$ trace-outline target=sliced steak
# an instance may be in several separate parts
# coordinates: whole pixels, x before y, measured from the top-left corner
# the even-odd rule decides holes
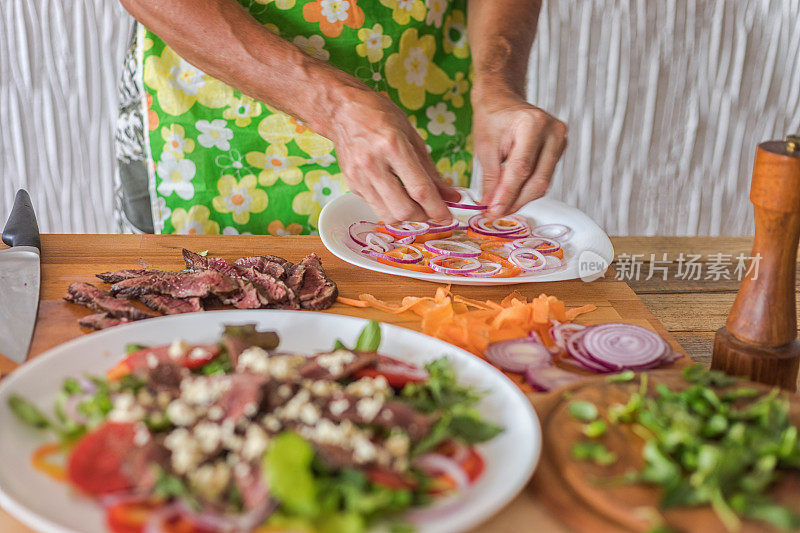
[[[97,314],[87,315],[79,320],[79,325],[85,328],[97,330],[100,330],[126,323],[131,322],[125,318],[114,318],[105,313],[99,313]]]
[[[251,267],[263,273],[268,274],[279,280],[285,280],[288,276],[288,270],[292,265],[292,263],[283,258],[271,255],[266,255],[262,256],[257,256],[241,258],[233,263],[246,268]]]
[[[155,367],[151,368],[148,366],[134,370],[136,373],[145,375],[149,387],[156,392],[163,391],[175,396],[180,395],[180,384],[184,376],[190,372],[171,360],[159,359]]]
[[[300,305],[303,309],[316,310],[327,309],[333,304],[338,294],[338,289],[335,283],[327,277],[322,267],[320,259],[315,253],[311,253],[298,263],[290,268],[289,276],[286,283],[296,295]]]
[[[351,352],[354,357],[350,360],[344,360],[337,362],[333,357],[338,353],[347,351],[342,350],[329,354],[323,354],[312,357],[299,369],[299,373],[303,378],[315,380],[325,379],[330,380],[339,380],[350,376],[360,369],[376,365],[378,360],[378,355],[374,352]]]
[[[235,374],[227,376],[221,376],[217,379],[229,379],[231,383],[230,388],[224,392],[215,405],[223,409],[224,419],[236,422],[244,416],[252,416],[260,411],[265,398],[265,385],[269,382],[269,377],[253,374]]]
[[[211,295],[226,296],[239,291],[241,287],[235,280],[216,271],[210,270],[182,272],[173,274],[159,275],[151,275],[123,280],[111,286],[111,294],[129,297],[138,297],[143,294],[161,294],[177,298],[206,297]]]
[[[137,298],[148,307],[156,311],[169,315],[203,311],[204,309],[200,299],[196,297],[182,299],[164,295],[152,294],[143,294]]]
[[[185,249],[183,255],[187,268],[194,270],[210,270],[222,273],[227,276],[249,282],[243,285],[244,298],[240,299],[233,299],[230,303],[238,307],[247,308],[253,308],[295,301],[295,294],[287,287],[285,283],[268,274],[255,269],[256,268],[232,264],[221,258],[211,257],[204,257]],[[260,301],[261,305],[255,305],[253,301],[251,291],[248,283],[257,291],[257,296]]]
[[[262,474],[262,470],[259,464],[255,462],[247,465],[247,469],[238,468],[234,468],[234,482],[236,487],[241,495],[245,509],[257,509],[264,506],[264,502],[271,497]]]
[[[123,280],[152,275],[163,275],[180,273],[183,271],[166,271],[142,269],[122,269],[124,270],[111,271],[97,274],[94,276],[107,283],[113,284]]]
[[[123,318],[131,320],[137,320],[155,317],[156,315],[148,311],[141,310],[131,302],[123,299],[116,298],[107,292],[87,283],[77,282],[69,285],[68,290],[68,294],[63,298],[67,301],[78,304],[99,312],[105,313],[116,318]]]
[[[171,472],[171,455],[169,450],[163,446],[163,444],[151,438],[145,444],[134,449],[123,466],[123,472],[135,483],[135,487],[141,494],[149,494],[154,487],[158,479],[159,468],[167,472]]]

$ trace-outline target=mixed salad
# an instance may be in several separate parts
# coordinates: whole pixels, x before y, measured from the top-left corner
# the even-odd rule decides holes
[[[20,396],[11,397],[8,404],[23,423],[55,434],[57,441],[38,448],[31,459],[36,467],[105,505],[108,528],[115,533],[153,532],[284,531],[361,532],[379,520],[400,531],[412,528],[397,518],[400,512],[471,484],[482,474],[484,463],[474,444],[495,438],[503,429],[484,420],[474,408],[482,393],[459,384],[447,358],[432,361],[423,368],[378,353],[381,335],[379,323],[369,322],[352,348],[339,341],[331,352],[310,355],[281,352],[277,333],[257,330],[255,325],[227,326],[219,342],[194,346],[179,339],[167,346],[130,346],[126,357],[104,376],[86,376],[65,380],[50,417]],[[60,464],[55,454],[66,457]]]

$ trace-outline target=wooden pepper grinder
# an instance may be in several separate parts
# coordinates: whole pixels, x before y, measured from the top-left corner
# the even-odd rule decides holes
[[[751,184],[750,199],[754,206],[755,220],[755,235],[751,257],[761,256],[756,276],[754,267],[743,280],[725,325],[716,333],[711,367],[733,375],[744,376],[756,381],[794,391],[797,387],[798,370],[800,366],[800,342],[797,338],[797,321],[795,301],[795,280],[797,251],[800,234],[800,136],[788,136],[785,141],[767,141],[757,147]]]

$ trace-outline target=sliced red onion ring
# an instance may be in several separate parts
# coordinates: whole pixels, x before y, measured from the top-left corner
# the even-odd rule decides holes
[[[512,246],[516,248],[532,248],[536,249],[543,254],[551,254],[557,252],[561,247],[560,243],[556,240],[540,237],[530,237],[526,238],[522,238],[512,241]]]
[[[586,351],[581,339],[588,329],[588,328],[581,331],[575,332],[566,340],[567,352],[580,366],[593,372],[604,373],[611,371],[609,367],[596,360]]]
[[[456,189],[461,195],[460,201],[456,202],[445,201],[445,204],[453,208],[475,210],[484,210],[488,209],[488,205],[480,205],[473,197],[470,191],[465,188],[457,187]],[[468,200],[470,203],[464,200]]]
[[[394,234],[406,236],[413,235],[420,235],[429,231],[430,227],[429,223],[422,222],[407,221],[396,224],[386,224],[385,227],[388,231]]]
[[[361,252],[374,257],[379,257],[386,260],[399,263],[408,264],[416,263],[423,259],[423,255],[421,251],[416,248],[409,246],[396,247],[395,250],[404,249],[412,253],[402,253],[402,257],[399,258],[385,253],[376,252],[366,248],[361,250]]]
[[[436,453],[427,453],[417,457],[414,461],[415,465],[430,475],[444,474],[451,478],[456,485],[456,489],[460,489],[469,485],[469,479],[466,473],[460,465],[453,459],[444,455]]]
[[[546,392],[557,389],[581,380],[583,377],[578,374],[572,373],[555,366],[532,366],[526,369],[525,374],[526,381],[535,389],[542,392]]]
[[[409,236],[403,237],[395,240],[394,243],[397,244],[407,245],[413,243],[416,237],[415,235],[411,235]]]
[[[369,232],[366,236],[365,241],[365,247],[375,252],[384,253],[395,247],[392,243],[385,240],[378,234]]]
[[[663,357],[669,346],[659,335],[645,328],[629,324],[612,323],[593,326],[585,330],[580,338],[583,349],[588,353],[590,357],[612,370],[637,369],[655,363]]]
[[[557,323],[550,327],[549,331],[556,345],[563,350],[567,350],[566,343],[567,341],[573,334],[586,328],[586,326],[572,323]]]
[[[503,370],[511,372],[523,373],[529,366],[549,366],[552,362],[552,356],[545,346],[529,338],[519,338],[490,344],[483,353],[489,361]]]
[[[431,222],[429,222],[430,228],[426,233],[440,233],[454,230],[459,226],[460,222],[454,218],[451,223],[442,225]]]
[[[360,246],[366,246],[366,236],[371,233],[376,233],[387,242],[392,242],[395,237],[384,233],[376,232],[377,224],[365,221],[352,223],[349,227],[349,234],[352,240]]]
[[[518,267],[523,270],[530,272],[534,272],[542,270],[547,266],[547,262],[542,253],[537,250],[530,248],[517,248],[509,254],[508,259]]]
[[[482,265],[480,261],[474,257],[470,258],[456,258],[439,255],[429,260],[428,264],[430,267],[438,272],[446,274],[465,274],[479,270]],[[455,262],[460,262],[460,266],[447,266],[440,264],[446,261]]]
[[[509,217],[505,217],[501,219],[491,219],[481,214],[472,216],[468,221],[469,227],[474,231],[481,234],[493,236],[502,236],[515,233],[527,228],[527,226],[516,218]],[[502,220],[513,220],[517,223],[512,226],[504,227],[495,224]]]
[[[545,266],[543,270],[549,270],[561,268],[564,264],[560,258],[550,255],[546,255],[545,258]]]
[[[435,254],[453,257],[477,257],[481,255],[482,251],[477,245],[467,242],[437,239],[424,242],[424,248]]]
[[[480,260],[481,262],[481,267],[477,270],[465,274],[469,277],[484,278],[493,276],[500,272],[503,268],[501,264],[494,262]]]
[[[541,237],[549,239],[558,239],[567,237],[572,231],[570,227],[560,224],[548,224],[544,225],[538,226],[531,230],[531,234],[537,237]]]

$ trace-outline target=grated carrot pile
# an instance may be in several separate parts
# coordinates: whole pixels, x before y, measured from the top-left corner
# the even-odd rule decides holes
[[[448,286],[438,288],[433,297],[404,297],[400,305],[391,305],[370,294],[361,294],[358,299],[338,298],[340,303],[357,307],[370,307],[391,313],[413,312],[421,317],[421,328],[424,333],[444,340],[481,356],[489,344],[515,338],[527,337],[532,331],[537,332],[546,344],[553,344],[548,331],[552,320],[567,322],[574,320],[578,315],[596,310],[596,306],[591,304],[567,310],[563,302],[554,297],[542,294],[529,302],[526,297],[515,290],[499,303],[490,300],[480,301],[453,294]]]

